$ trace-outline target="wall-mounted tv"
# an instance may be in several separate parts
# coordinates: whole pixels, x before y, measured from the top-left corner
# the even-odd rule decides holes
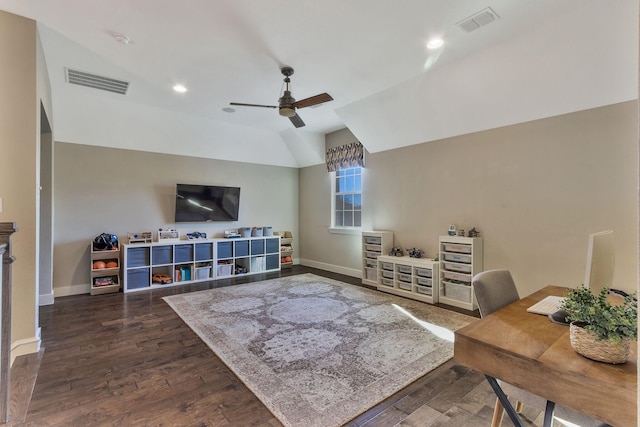
[[[238,221],[238,217],[240,196],[240,187],[232,187],[183,184],[177,184],[176,188],[175,223],[190,222]]]

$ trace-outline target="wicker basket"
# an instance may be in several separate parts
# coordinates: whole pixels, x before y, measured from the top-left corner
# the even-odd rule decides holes
[[[629,352],[630,340],[626,339],[614,344],[605,339],[603,340],[599,339],[596,333],[579,326],[572,323],[570,325],[570,341],[573,348],[577,353],[590,359],[611,364],[620,364],[626,362]]]

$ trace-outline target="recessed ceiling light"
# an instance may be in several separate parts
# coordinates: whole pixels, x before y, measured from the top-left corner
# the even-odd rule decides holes
[[[427,44],[427,48],[430,49],[436,49],[441,47],[444,43],[445,42],[441,39],[439,38],[435,38],[430,40],[429,41]]]
[[[229,113],[234,113],[236,110],[233,108],[229,107],[226,107],[222,108],[222,111]]]
[[[176,92],[181,93],[183,93],[187,91],[187,89],[184,85],[178,84],[177,84],[173,86],[173,90]]]

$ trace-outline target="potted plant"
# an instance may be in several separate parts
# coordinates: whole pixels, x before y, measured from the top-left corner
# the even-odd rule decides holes
[[[637,339],[637,301],[634,294],[626,296],[620,304],[612,304],[607,298],[609,289],[605,286],[598,295],[594,295],[591,290],[583,286],[569,291],[561,307],[568,312],[567,320],[571,322],[570,327],[570,336],[571,344],[575,351],[582,355],[591,359],[614,364],[626,362],[631,341]]]

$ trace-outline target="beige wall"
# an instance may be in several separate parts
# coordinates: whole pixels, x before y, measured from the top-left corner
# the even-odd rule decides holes
[[[54,192],[55,196],[54,294],[58,296],[89,292],[89,242],[103,231],[116,234],[124,244],[128,232],[154,231],[154,238],[159,227],[175,227],[183,233],[203,230],[211,237],[221,237],[225,229],[233,229],[245,226],[272,226],[275,230],[290,230],[297,236],[298,184],[298,170],[294,168],[267,166],[244,163],[107,148],[57,142],[55,146]],[[234,186],[241,187],[239,221],[213,224],[173,224],[176,183]]]
[[[417,247],[424,249],[429,257],[436,256],[439,236],[445,234],[449,223],[466,230],[476,227],[484,238],[484,269],[505,268],[512,271],[521,295],[526,295],[547,284],[579,286],[584,280],[588,233],[614,228],[616,235],[616,265],[614,286],[629,291],[636,291],[637,251],[638,107],[634,101],[418,145],[367,155],[364,177],[364,222],[372,229],[393,231],[396,245],[404,248]],[[300,173],[300,212],[301,258],[303,263],[320,264],[337,270],[360,269],[359,236],[328,234],[330,189],[328,175],[322,165],[302,169]]]
[[[38,130],[40,110],[39,92],[46,89],[46,83],[39,79],[36,62],[41,57],[41,50],[38,43],[36,25],[34,21],[0,11],[0,50],[2,57],[0,64],[0,157],[0,196],[3,200],[3,210],[0,214],[0,222],[15,222],[19,230],[13,237],[13,254],[16,258],[12,268],[13,285],[12,302],[12,361],[18,355],[36,351],[39,345],[36,305],[37,259],[37,195],[39,155],[38,147],[39,139]]]

